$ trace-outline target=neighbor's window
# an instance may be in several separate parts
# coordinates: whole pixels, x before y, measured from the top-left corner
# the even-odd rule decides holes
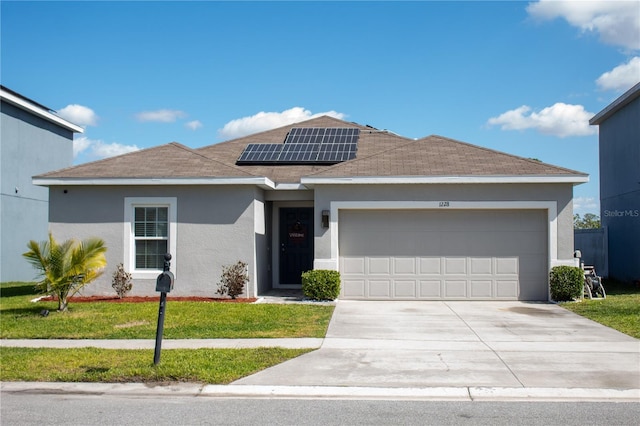
[[[168,252],[168,207],[135,207],[134,216],[135,263],[135,269],[150,269],[157,270],[163,268],[164,260],[164,254]]]

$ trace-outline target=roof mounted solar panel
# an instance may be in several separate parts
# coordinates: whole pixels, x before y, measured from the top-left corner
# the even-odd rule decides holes
[[[279,158],[279,162],[315,162],[321,144],[317,143],[284,143],[281,154]]]
[[[237,160],[237,164],[334,164],[356,158],[357,146],[360,130],[356,128],[292,128],[287,135],[283,144],[249,144]]]
[[[249,144],[245,149],[237,161],[239,163],[262,163],[277,162],[283,146],[282,144]]]

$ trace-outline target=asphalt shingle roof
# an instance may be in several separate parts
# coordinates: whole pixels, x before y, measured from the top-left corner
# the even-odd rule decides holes
[[[239,168],[208,157],[197,151],[175,142],[126,154],[47,173],[39,176],[45,178],[172,178],[205,177],[252,177],[252,174]]]
[[[415,141],[389,132],[325,116],[302,122],[197,149],[192,149],[175,142],[127,154],[40,175],[38,178],[66,179],[83,178],[99,179],[104,178],[185,178],[266,177],[277,183],[299,183],[303,176],[328,177],[368,176],[372,177],[411,176],[585,176],[583,173],[511,155],[439,136],[429,136]],[[236,165],[237,159],[249,143],[282,143],[292,127],[355,127],[361,129],[356,159],[335,165],[312,164],[306,165]]]
[[[315,173],[313,177],[398,176],[509,176],[582,175],[581,173],[529,159],[519,157],[439,136],[430,136],[421,139],[399,144],[385,151],[368,156],[359,156],[354,160],[337,165],[327,170]]]

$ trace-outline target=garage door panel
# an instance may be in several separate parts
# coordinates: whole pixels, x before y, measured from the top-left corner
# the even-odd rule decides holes
[[[547,300],[548,228],[546,210],[493,211],[471,210],[427,210],[393,211],[341,210],[339,214],[339,232],[340,268],[345,289],[340,297],[347,298],[458,300],[463,299]]]
[[[492,298],[494,294],[493,289],[493,280],[470,280],[470,298],[488,299]]]
[[[366,274],[365,265],[365,258],[344,257],[342,260],[341,270],[345,275],[358,274]]]
[[[467,258],[462,258],[444,257],[444,275],[466,275],[467,271]]]
[[[391,275],[391,259],[387,257],[369,257],[365,259],[367,264],[368,264],[367,273],[373,275],[378,274]]]
[[[518,298],[519,281],[516,279],[512,280],[496,280],[496,289],[495,298],[512,300]]]
[[[345,298],[363,298],[366,296],[365,289],[365,280],[344,279],[342,282],[342,293]]]
[[[442,290],[442,284],[441,280],[421,280],[419,283],[419,298],[426,299],[439,299],[443,297]]]
[[[496,259],[496,264],[495,275],[518,275],[519,257],[504,257]]]
[[[456,299],[460,299],[467,298],[467,280],[444,279],[444,289],[445,287],[444,296],[445,298]]]
[[[417,275],[416,262],[416,257],[407,258],[409,257],[393,257],[393,268],[394,274],[399,275]]]
[[[418,260],[421,275],[440,275],[442,270],[441,263],[441,257],[419,257]]]
[[[392,297],[391,288],[391,280],[369,280],[369,292],[368,296],[371,298],[378,298],[387,299]]]
[[[417,281],[415,280],[404,280],[400,279],[394,281],[394,294],[395,298],[402,299],[415,299],[417,295],[416,291],[416,287]]]
[[[485,274],[489,275],[493,274],[494,268],[494,259],[489,257],[484,258],[470,258],[470,273],[473,275]]]

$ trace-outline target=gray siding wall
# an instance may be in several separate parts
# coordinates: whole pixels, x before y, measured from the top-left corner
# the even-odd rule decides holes
[[[602,226],[608,228],[609,238],[609,276],[624,280],[640,280],[640,97],[631,102],[600,125],[600,178],[601,220]]]
[[[499,184],[469,185],[442,184],[436,185],[318,185],[315,189],[315,213],[316,217],[315,236],[315,258],[330,259],[330,229],[322,228],[320,222],[321,211],[329,209],[331,201],[557,201],[558,211],[558,259],[573,259],[573,188],[571,184]]]
[[[255,292],[256,280],[265,273],[264,260],[256,261],[256,246],[265,247],[265,235],[255,235],[254,216],[254,201],[262,192],[251,186],[173,186],[144,187],[130,186],[113,187],[86,186],[52,187],[50,194],[50,228],[58,240],[96,236],[104,239],[108,248],[107,255],[108,265],[103,275],[95,282],[87,286],[83,294],[97,294],[116,295],[111,286],[111,278],[117,264],[124,261],[124,197],[177,197],[177,253],[172,253],[172,270],[177,277],[171,296],[194,295],[215,298],[223,265],[229,265],[241,260],[249,264],[250,282],[244,292],[250,296]],[[131,295],[155,295],[155,280],[135,280]]]
[[[574,230],[575,249],[580,250],[582,255],[581,262],[585,265],[589,265],[594,266],[598,275],[604,277],[608,277],[608,264],[607,257],[608,235],[606,227],[596,229],[578,229]]]
[[[10,104],[1,101],[0,144],[0,186],[1,190],[0,211],[0,281],[30,281],[34,279],[36,272],[22,257],[29,240],[41,241],[46,239],[48,234],[48,189],[32,185],[32,176],[72,165],[73,159],[73,133]]]

